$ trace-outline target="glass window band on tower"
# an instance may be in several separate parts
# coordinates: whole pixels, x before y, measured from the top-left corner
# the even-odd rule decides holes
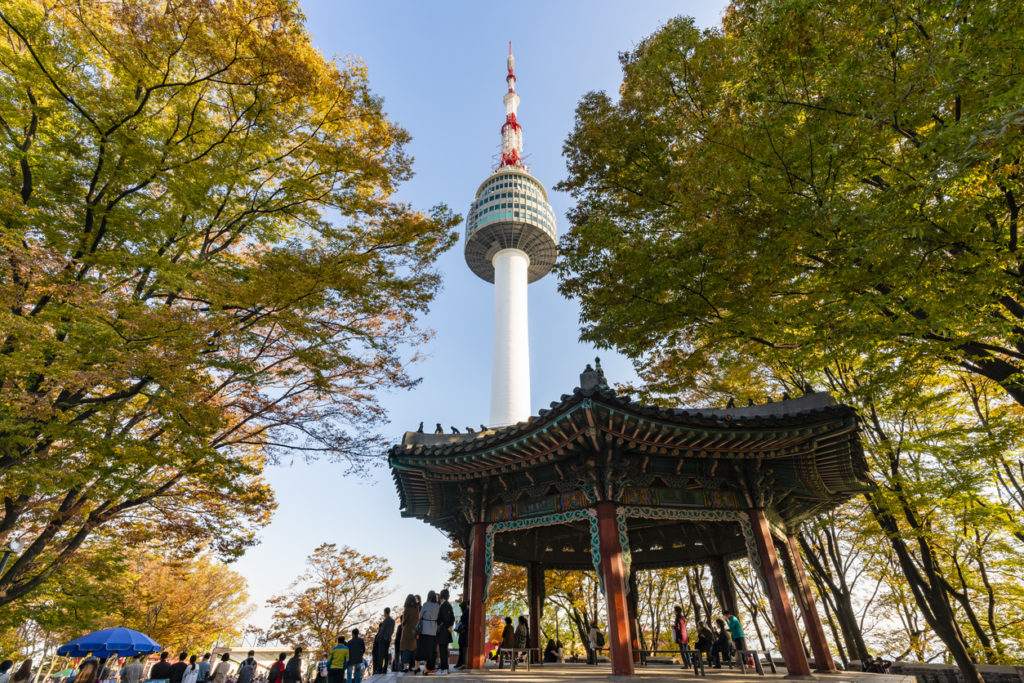
[[[549,272],[557,255],[557,225],[554,211],[548,203],[546,189],[522,167],[506,166],[500,168],[480,185],[468,214],[465,235],[466,259],[471,269],[482,279],[493,282],[493,267],[491,260],[496,252],[504,248],[519,248],[530,256],[528,279],[532,283]]]

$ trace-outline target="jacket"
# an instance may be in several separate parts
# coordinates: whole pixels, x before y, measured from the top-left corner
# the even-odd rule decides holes
[[[503,630],[502,635],[501,648],[513,648],[515,644],[515,632],[511,624],[506,624]]]
[[[402,619],[402,625],[403,625],[401,637],[400,649],[404,651],[416,650],[416,640],[415,625],[419,619],[419,609],[415,606],[404,608]]]
[[[214,683],[225,683],[227,676],[231,669],[231,663],[226,661],[222,661],[217,664],[216,668],[214,668],[212,676]]]
[[[688,644],[688,635],[685,620],[683,616],[679,616],[674,619],[673,627],[674,641],[678,644]]]
[[[520,623],[515,629],[514,634],[515,648],[520,649],[524,649],[528,647],[529,636],[528,629],[524,624]]]
[[[349,660],[351,665],[358,666],[363,660],[365,653],[365,644],[362,638],[354,636],[347,642],[347,644],[349,651]]]
[[[438,632],[438,618],[440,607],[438,603],[434,602],[426,602],[421,608],[419,612],[419,619],[421,623],[420,635],[427,636],[436,636]]]
[[[438,618],[438,643],[443,644],[451,643],[453,639],[451,630],[455,622],[454,612],[450,603],[446,601],[440,604]]]
[[[347,645],[343,643],[340,643],[331,649],[329,660],[329,668],[335,670],[344,669],[348,663],[350,654]]]
[[[283,661],[278,660],[272,664],[269,670],[267,679],[268,683],[276,683],[282,679],[283,670],[285,665]]]
[[[293,683],[300,681],[302,677],[302,665],[300,655],[293,655],[288,661],[283,674],[284,680]]]
[[[169,679],[171,671],[171,664],[165,660],[161,660],[152,666],[149,676],[150,679]]]
[[[389,646],[394,632],[395,624],[394,619],[389,616],[383,619],[375,637],[375,642],[381,642]]]

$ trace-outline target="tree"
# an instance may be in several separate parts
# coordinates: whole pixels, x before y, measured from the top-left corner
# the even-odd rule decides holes
[[[288,644],[311,644],[326,653],[333,647],[338,636],[347,635],[352,628],[363,626],[371,616],[366,609],[387,596],[389,591],[385,583],[393,571],[385,558],[373,555],[363,555],[348,546],[339,547],[331,543],[324,543],[316,548],[307,559],[307,570],[292,583],[287,592],[270,598],[266,604],[273,609],[273,620],[268,632],[270,638]]]
[[[266,459],[322,455],[360,466],[381,453],[379,391],[411,387],[402,350],[429,336],[415,325],[440,285],[432,264],[454,241],[454,218],[441,206],[429,216],[392,200],[396,185],[411,176],[406,132],[387,120],[359,62],[326,61],[313,47],[296,0],[181,1],[131,0],[115,3],[10,1],[0,10],[0,369],[0,539],[18,535],[26,547],[0,579],[0,606],[35,591],[93,537],[116,537],[137,546],[158,535],[191,553],[208,546],[226,559],[242,553],[275,505],[260,475]]]
[[[584,339],[638,355],[654,349],[675,353],[692,368],[702,367],[704,348],[743,350],[749,344],[778,349],[805,368],[824,346],[864,352],[880,344],[899,345],[907,362],[936,360],[992,380],[1019,403],[1024,403],[1024,273],[1019,236],[1024,75],[1017,67],[1024,54],[1018,36],[1024,13],[1019,3],[891,2],[884,7],[850,1],[814,7],[800,0],[735,1],[726,13],[723,30],[700,32],[690,20],[675,19],[622,58],[624,77],[617,103],[604,93],[588,93],[578,106],[576,125],[565,145],[570,177],[559,186],[579,200],[560,246],[560,291],[581,300]]]
[[[13,624],[22,628],[30,637],[22,639],[22,646],[38,660],[50,655],[56,646],[95,630],[123,626],[144,632],[169,650],[194,652],[211,648],[219,640],[228,640],[241,634],[244,620],[253,607],[248,602],[247,584],[244,578],[207,554],[199,556],[167,559],[153,554],[128,553],[122,548],[111,546],[80,553],[42,588],[5,611]]]
[[[966,588],[950,580],[958,574],[945,531],[953,503],[972,497],[985,523],[1013,534],[1020,508],[995,505],[977,463],[1000,463],[1003,501],[1014,501],[1017,471],[976,424],[963,421],[965,393],[952,388],[958,382],[996,387],[1019,408],[1024,402],[1020,373],[1024,333],[1018,241],[1021,73],[1021,46],[1012,39],[1023,13],[1019,6],[890,3],[885,12],[856,2],[812,8],[797,0],[733,4],[720,31],[699,32],[688,20],[674,20],[623,58],[624,78],[618,103],[601,92],[585,96],[566,146],[570,175],[562,185],[579,200],[561,247],[561,290],[581,301],[584,339],[621,350],[636,360],[654,393],[708,389],[744,386],[732,380],[761,371],[794,380],[787,388],[826,384],[865,414],[874,468],[884,485],[866,498],[873,518],[893,551],[918,608],[968,680],[981,680],[974,660],[995,645]],[[1005,420],[1015,412],[1003,403],[995,410]]]

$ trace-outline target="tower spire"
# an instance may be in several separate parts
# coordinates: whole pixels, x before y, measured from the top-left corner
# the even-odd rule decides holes
[[[509,52],[507,60],[507,74],[506,78],[508,90],[503,99],[506,109],[506,119],[501,129],[502,137],[502,149],[500,167],[511,166],[522,167],[522,129],[517,120],[517,108],[520,100],[515,90],[516,78],[514,71],[514,57],[512,47],[512,41],[509,41]]]

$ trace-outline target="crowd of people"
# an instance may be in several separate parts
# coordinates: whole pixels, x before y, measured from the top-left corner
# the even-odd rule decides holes
[[[674,607],[675,615],[672,627],[673,639],[679,648],[683,666],[688,668],[692,666],[691,653],[695,651],[699,657],[706,657],[708,667],[721,668],[723,662],[732,661],[738,652],[747,649],[742,625],[736,615],[730,610],[724,610],[724,618],[715,619],[715,630],[710,620],[698,624],[696,643],[691,647],[685,619],[681,606]]]

